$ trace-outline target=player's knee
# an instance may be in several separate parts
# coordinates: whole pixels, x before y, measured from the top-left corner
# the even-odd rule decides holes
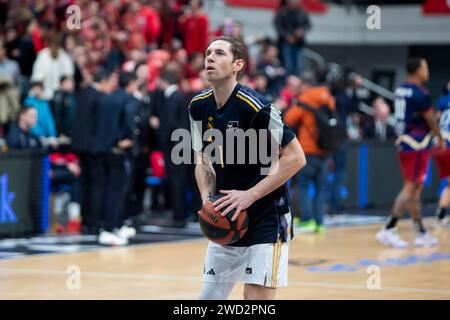
[[[244,299],[247,300],[271,300],[275,299],[275,297],[276,289],[272,288],[268,288],[260,285],[252,284],[245,284],[244,289]]]
[[[233,289],[234,283],[219,283],[203,282],[203,284],[202,289],[200,293],[199,300],[226,300]]]
[[[405,201],[413,201],[418,193],[419,193],[420,196],[420,185],[419,185],[415,183],[409,182],[405,184],[402,191],[403,197]]]

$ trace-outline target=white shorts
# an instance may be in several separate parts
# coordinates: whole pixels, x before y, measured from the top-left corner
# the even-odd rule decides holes
[[[259,244],[247,247],[222,246],[213,242],[209,242],[205,258],[203,277],[203,282],[242,282],[248,284],[256,284],[272,288],[287,287],[288,269],[288,251],[289,243],[280,242],[273,244]]]

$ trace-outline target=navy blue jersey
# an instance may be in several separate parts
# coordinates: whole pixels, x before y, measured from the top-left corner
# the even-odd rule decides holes
[[[420,150],[426,149],[430,147],[431,137],[429,128],[424,117],[425,113],[432,111],[431,98],[426,89],[415,84],[409,83],[405,83],[396,89],[395,94],[395,108],[396,128],[397,134],[399,137],[399,148],[401,151]]]
[[[217,108],[213,90],[209,89],[194,97],[191,101],[189,109],[191,124],[191,135],[193,139],[193,150],[206,152],[214,142],[212,157],[219,160],[212,163],[216,176],[216,194],[221,190],[247,190],[254,186],[266,176],[262,170],[270,168],[270,164],[260,159],[260,139],[265,139],[268,144],[267,151],[275,147],[279,148],[288,144],[296,136],[282,121],[280,113],[271,102],[255,91],[241,84],[237,84],[225,105],[219,109]],[[266,196],[260,199],[247,209],[250,222],[248,231],[243,238],[233,245],[238,246],[248,246],[263,243],[276,243],[280,238],[283,242],[290,240],[293,235],[291,210],[287,187],[283,185]],[[244,158],[239,159],[237,143],[233,144],[227,138],[238,130],[245,132],[255,131],[258,143],[251,143],[245,139],[245,153]],[[218,141],[214,138],[208,138],[208,132],[212,132],[216,128],[223,136],[222,141]],[[279,134],[271,135],[269,129],[275,129]],[[260,132],[269,134],[259,134]]]

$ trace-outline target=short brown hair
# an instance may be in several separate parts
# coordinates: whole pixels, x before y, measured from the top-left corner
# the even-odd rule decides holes
[[[238,77],[240,76],[243,71],[245,67],[245,64],[247,64],[247,52],[245,46],[245,44],[239,38],[228,36],[222,36],[215,38],[211,43],[219,40],[224,41],[229,43],[230,45],[231,52],[233,56],[233,61],[235,61],[238,59],[242,59],[244,62],[244,66],[242,70],[238,72]]]
[[[237,60],[238,59],[242,59],[246,62],[247,56],[245,46],[243,42],[239,39],[235,37],[227,36],[221,36],[216,38],[210,43],[220,40],[230,43],[231,53],[232,51],[233,57],[233,61]]]

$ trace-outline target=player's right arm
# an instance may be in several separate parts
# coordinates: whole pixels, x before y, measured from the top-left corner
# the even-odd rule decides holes
[[[202,200],[203,204],[207,201],[209,196],[215,195],[216,185],[216,175],[214,169],[212,165],[205,155],[201,152],[196,152],[196,156],[195,175],[197,183]]]
[[[189,112],[190,126],[192,145],[195,155],[195,176],[203,204],[207,201],[208,197],[215,194],[216,184],[216,174],[209,158],[203,152],[202,128],[201,117],[198,113],[198,109],[195,108],[195,103],[192,101],[189,108]]]

